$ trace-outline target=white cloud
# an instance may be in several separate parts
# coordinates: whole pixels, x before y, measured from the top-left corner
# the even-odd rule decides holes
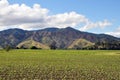
[[[17,4],[10,5],[7,1],[8,0],[1,0],[0,3],[0,26],[20,26],[24,24],[35,23],[40,23],[44,22],[47,16],[48,10],[44,8],[41,8],[39,4],[34,4],[32,8],[24,4],[21,5]]]
[[[118,27],[115,31],[111,32],[107,32],[105,33],[113,36],[118,37],[120,38],[120,27]]]
[[[83,28],[81,25],[80,31],[81,30],[86,30],[97,27],[103,28],[110,25],[112,24],[108,21],[106,20],[102,21],[99,21],[95,23],[91,21],[83,15],[77,13],[73,11],[68,13],[67,12],[65,13],[53,15],[49,15],[49,10],[45,8],[42,8],[39,4],[35,4],[31,7],[28,6],[24,4],[18,5],[20,4],[8,4],[10,3],[6,0],[0,0],[0,27],[1,31],[2,29],[11,28],[15,28],[13,27],[20,28],[29,30],[32,29],[37,29],[49,27],[57,27],[62,28],[70,26],[75,27],[79,25],[80,24],[84,24]]]
[[[85,26],[80,28],[80,30],[84,31],[94,28],[98,27],[103,28],[107,27],[105,26],[109,26],[113,23],[108,22],[110,21],[105,20],[103,21],[99,21],[94,23],[90,21],[89,20]]]
[[[70,13],[56,14],[58,15],[49,16],[47,23],[49,26],[55,26],[62,27],[73,26],[73,27],[81,23],[86,23],[87,22],[87,18],[86,20],[85,16],[78,14],[75,12],[70,12]]]

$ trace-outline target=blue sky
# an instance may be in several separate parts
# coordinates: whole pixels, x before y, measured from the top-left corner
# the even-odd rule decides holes
[[[112,35],[119,37],[120,37],[120,15],[119,17],[120,12],[119,7],[120,9],[120,0],[70,0],[50,0],[8,0],[9,5],[19,4],[19,8],[22,4],[26,4],[24,5],[33,9],[33,7],[35,4],[39,4],[40,5],[40,9],[44,9],[44,8],[48,11],[43,11],[45,15],[42,14],[42,16],[48,15],[46,16],[49,17],[50,15],[50,19],[51,23],[48,23],[49,25],[44,24],[44,25],[45,27],[40,27],[37,25],[39,27],[30,26],[32,27],[28,27],[24,26],[27,24],[22,25],[22,27],[21,27],[20,23],[23,24],[22,22],[17,22],[16,23],[16,24],[8,25],[10,24],[6,25],[5,26],[11,26],[17,27],[15,26],[20,25],[19,29],[20,28],[24,29],[35,29],[46,28],[47,25],[49,27],[55,26],[53,27],[64,28],[66,25],[66,28],[68,24],[70,27],[70,22],[72,23],[71,26],[74,28],[85,31],[89,32],[98,33],[104,33]],[[62,21],[60,17],[64,18],[65,15],[70,18],[64,20],[65,22]],[[41,23],[45,22],[40,20],[44,19],[45,18],[40,19],[42,18],[39,16],[40,17],[39,19],[41,22],[39,23]],[[4,26],[5,25],[2,25],[4,30],[5,29]],[[76,18],[76,16],[79,16],[79,18]],[[30,20],[32,21],[36,21],[37,19],[35,20]],[[60,21],[64,22],[62,23],[62,25]],[[26,20],[26,22],[30,22],[28,21]],[[56,24],[54,23],[52,22],[56,22]],[[39,24],[42,26],[43,24]],[[73,20],[73,21],[70,20],[74,19]],[[72,15],[73,17],[70,16]],[[65,26],[63,27],[60,26]],[[1,0],[3,1],[5,0]],[[9,27],[11,28],[13,27]],[[79,21],[80,20],[82,21]]]

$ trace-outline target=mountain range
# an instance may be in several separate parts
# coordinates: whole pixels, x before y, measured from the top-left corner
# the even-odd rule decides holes
[[[45,28],[45,29],[29,31],[15,28],[16,29],[11,29],[0,31],[0,46],[4,48],[7,45],[9,45],[14,48],[18,47],[19,48],[30,48],[32,46],[36,46],[37,48],[50,49],[50,45],[53,45],[53,43],[55,47],[59,49],[74,48],[77,46],[77,47],[81,48],[89,46],[91,46],[96,45],[94,44],[98,42],[101,43],[108,43],[115,42],[115,46],[118,43],[120,43],[120,38],[114,37],[109,35],[103,34],[96,34],[92,33],[84,32],[74,29],[70,27],[66,27],[68,28]],[[120,45],[116,46],[119,47],[120,47]],[[114,45],[113,43],[112,45]]]

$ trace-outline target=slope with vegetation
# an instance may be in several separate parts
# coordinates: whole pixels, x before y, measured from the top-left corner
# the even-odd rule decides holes
[[[95,45],[94,44],[94,43],[91,42],[84,39],[76,39],[76,40],[72,42],[72,44],[67,48],[72,49],[83,49],[88,48]]]
[[[17,48],[28,49],[33,48],[31,47],[36,47],[38,49],[49,49],[49,47],[43,44],[36,41],[29,39],[31,40],[27,40],[22,42],[17,45]]]

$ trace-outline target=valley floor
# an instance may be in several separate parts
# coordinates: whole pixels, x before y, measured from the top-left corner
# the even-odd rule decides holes
[[[120,80],[120,50],[10,50],[9,52],[3,51],[5,50],[0,50],[0,80]]]

